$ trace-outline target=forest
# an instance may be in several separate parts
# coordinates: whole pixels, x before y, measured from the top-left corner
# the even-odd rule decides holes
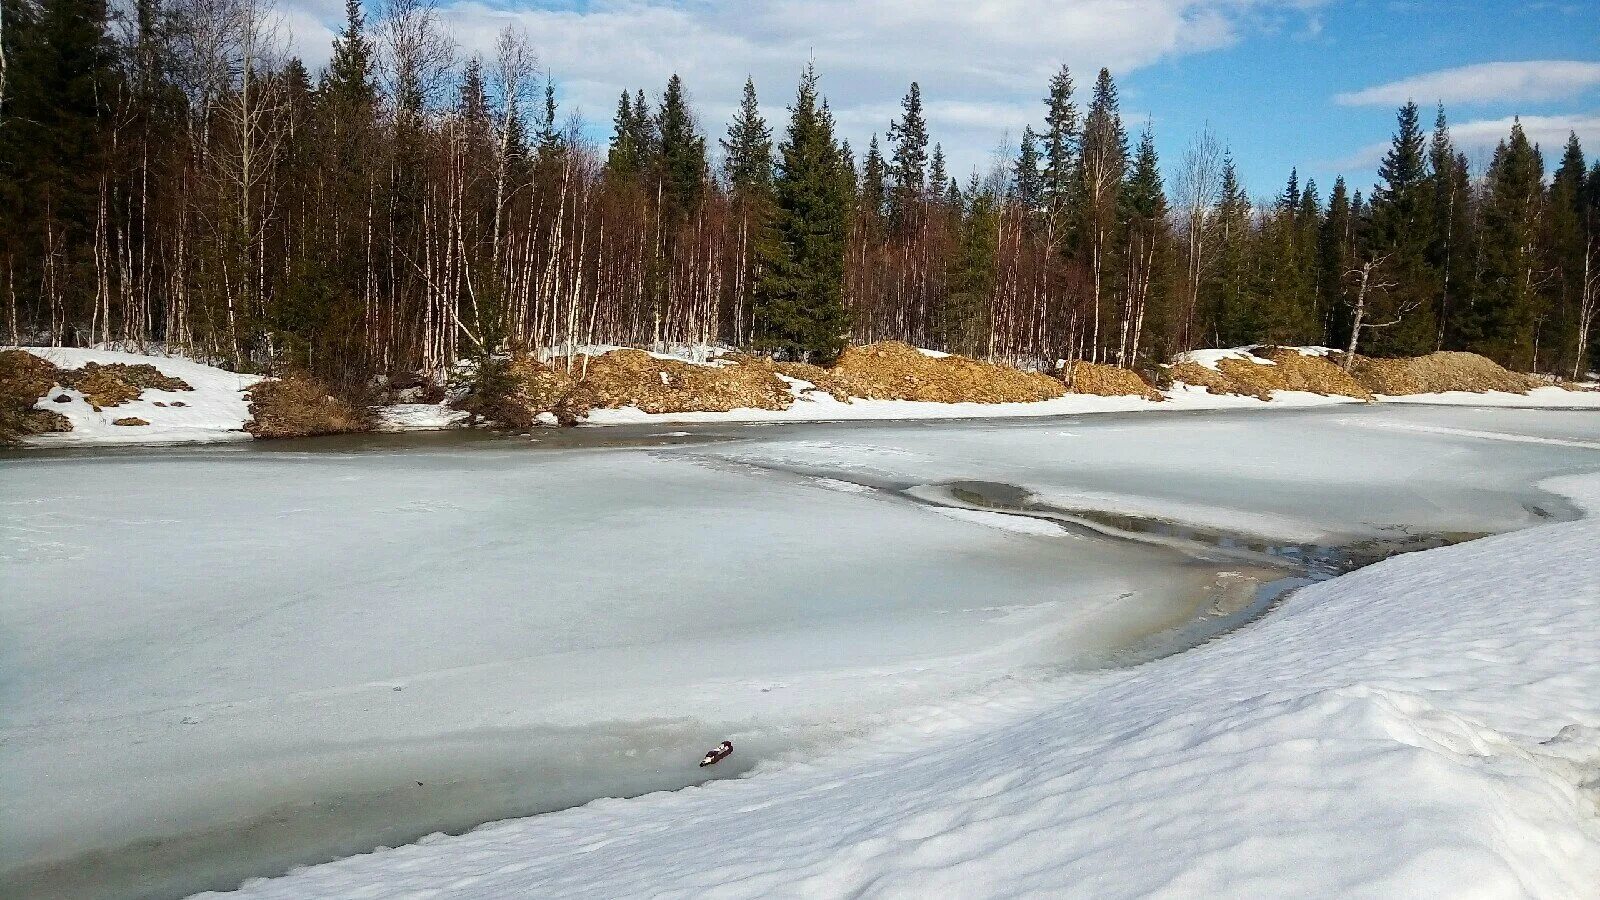
[[[749,83],[731,123],[701,122],[682,80],[621,93],[607,143],[558,105],[557,74],[543,71],[528,36],[508,27],[488,55],[465,54],[425,0],[389,0],[370,16],[350,0],[327,67],[314,73],[292,54],[265,0],[0,0],[0,336],[16,344],[153,346],[246,371],[304,370],[346,388],[406,373],[444,381],[460,361],[591,345],[725,345],[825,364],[847,344],[892,339],[1037,369],[1081,359],[1146,371],[1188,348],[1254,343],[1327,345],[1377,356],[1471,349],[1512,368],[1576,378],[1596,366],[1595,321],[1600,304],[1600,160],[1589,166],[1574,134],[1549,172],[1541,150],[1515,125],[1480,173],[1453,142],[1445,110],[1402,106],[1375,186],[1319,185],[1288,172],[1282,189],[1252,197],[1218,135],[1200,133],[1163,166],[1152,129],[1125,124],[1111,72],[1084,79],[1064,67],[1040,89],[1039,119],[985,172],[954,174],[929,129],[918,84],[910,84],[896,117],[862,149],[838,137],[820,73],[807,66],[777,104]]]

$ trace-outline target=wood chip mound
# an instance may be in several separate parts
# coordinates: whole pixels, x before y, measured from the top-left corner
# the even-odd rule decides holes
[[[955,355],[932,356],[899,341],[886,341],[845,349],[833,366],[826,369],[779,364],[780,373],[811,382],[837,399],[853,398],[949,403],[968,402],[986,403],[1033,402],[1062,397],[1067,391],[1064,383],[1043,373],[1025,371]]]
[[[794,398],[787,385],[768,367],[755,364],[745,357],[724,358],[715,364],[698,364],[677,360],[659,358],[639,350],[621,349],[593,356],[582,355],[552,360],[549,366],[566,372],[575,383],[565,405],[571,413],[597,408],[635,407],[646,413],[725,412],[737,409],[787,410]]]
[[[9,444],[28,436],[47,433],[71,431],[72,425],[65,416],[55,411],[35,409],[35,405],[55,386],[62,382],[62,371],[46,360],[22,350],[0,350],[0,444]]]
[[[1360,384],[1375,394],[1394,396],[1452,391],[1480,392],[1497,391],[1523,394],[1540,383],[1529,376],[1509,371],[1488,358],[1470,352],[1441,351],[1412,358],[1380,359],[1357,356],[1352,366],[1352,373]]]
[[[248,393],[251,418],[244,429],[257,438],[283,438],[369,431],[372,426],[372,417],[368,412],[332,395],[326,385],[308,375],[293,373],[280,378],[261,381],[252,386]]]
[[[122,417],[115,420],[111,423],[116,426],[148,426],[151,422],[139,417]]]
[[[1325,356],[1305,354],[1294,348],[1270,347],[1250,350],[1251,355],[1263,362],[1237,358],[1221,358],[1216,371],[1187,360],[1172,366],[1171,374],[1174,381],[1202,387],[1214,394],[1249,396],[1265,401],[1270,400],[1274,391],[1296,391],[1328,396],[1344,396],[1369,401],[1375,399],[1373,394]]]
[[[1070,393],[1104,396],[1139,396],[1151,401],[1161,401],[1166,398],[1134,371],[1114,366],[1079,361],[1068,365],[1060,374]]]

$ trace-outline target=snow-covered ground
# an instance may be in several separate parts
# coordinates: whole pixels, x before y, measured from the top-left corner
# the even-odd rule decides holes
[[[1587,518],[1398,558],[1298,593],[1276,613],[1222,642],[1129,670],[993,690],[914,715],[839,753],[753,777],[484,827],[470,834],[379,852],[246,885],[243,896],[258,898],[325,896],[567,897],[986,896],[1198,897],[1202,896],[1592,898],[1600,881],[1600,532]],[[1548,482],[1591,511],[1600,511],[1600,476]]]
[[[1413,532],[1506,532],[1572,513],[1533,483],[1600,468],[1600,417],[1582,412],[1355,406],[1272,415],[1100,416],[1080,420],[548,432],[530,450],[525,439],[373,437],[70,457],[11,454],[0,467],[0,566],[6,580],[0,659],[0,888],[78,896],[167,895],[538,810],[722,779],[681,793],[607,802],[338,863],[249,888],[268,896],[671,894],[1014,893],[1083,884],[1085,894],[1198,893],[1226,875],[1252,893],[1335,890],[1332,879],[1402,871],[1391,854],[1345,869],[1307,864],[1348,852],[1324,832],[1367,815],[1458,875],[1473,821],[1527,843],[1503,822],[1567,823],[1546,806],[1479,820],[1486,782],[1381,743],[1388,730],[1441,738],[1350,685],[1479,717],[1479,680],[1526,704],[1517,721],[1484,717],[1481,728],[1536,749],[1509,758],[1515,790],[1561,799],[1532,761],[1563,718],[1600,726],[1588,705],[1553,711],[1600,680],[1562,661],[1595,650],[1594,525],[1562,524],[1445,552],[1508,547],[1463,587],[1405,558],[1366,571],[1349,596],[1318,586],[1250,630],[1143,668],[1102,672],[1111,653],[1239,600],[1229,586],[1290,571],[1272,553],[1321,544],[1403,541]],[[1072,525],[1085,512],[1158,516],[1239,535],[1215,549],[1106,540]],[[1026,518],[962,501],[971,484],[1010,485],[1037,505]],[[1568,831],[1543,831],[1563,866],[1589,852]],[[704,749],[729,737],[737,753],[712,771],[694,768]],[[1533,552],[1549,544],[1590,554],[1563,570]],[[1549,657],[1509,678],[1535,641]],[[1160,865],[1127,863],[1148,849]]]
[[[56,388],[48,396],[52,398],[65,394],[71,402],[57,403],[46,400],[40,407],[64,414],[72,423],[72,431],[36,436],[27,440],[28,445],[43,447],[82,446],[112,444],[192,443],[250,439],[243,427],[250,417],[245,393],[259,377],[239,374],[182,358],[154,356],[109,350],[28,347],[24,349],[62,368],[78,368],[89,362],[153,365],[165,375],[183,379],[193,391],[145,390],[138,399],[96,411],[77,390]],[[114,419],[137,416],[151,423],[146,426],[116,426]]]

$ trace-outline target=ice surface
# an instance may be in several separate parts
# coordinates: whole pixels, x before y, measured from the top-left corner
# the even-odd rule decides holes
[[[117,896],[229,885],[247,875],[613,794],[634,794],[767,768],[757,785],[815,770],[794,760],[846,749],[824,772],[873,758],[861,742],[915,748],[918,725],[939,733],[965,720],[998,722],[1126,676],[1064,675],[1193,616],[1220,572],[1241,570],[1156,546],[1110,540],[992,509],[929,509],[914,495],[969,480],[1009,486],[1061,512],[1129,513],[1292,541],[1392,540],[1413,531],[1494,532],[1566,515],[1564,503],[1530,486],[1549,475],[1600,468],[1593,414],[1507,410],[1341,407],[1318,411],[1021,422],[831,425],[661,433],[598,429],[551,433],[540,442],[376,438],[164,452],[8,455],[0,460],[4,588],[0,696],[0,883]],[[630,815],[634,805],[601,803],[508,840],[525,857],[567,846],[540,829]],[[568,893],[561,867],[545,861],[548,882],[484,882],[517,893]],[[594,891],[632,893],[658,873],[618,867]],[[279,895],[356,892],[356,881],[263,886]],[[703,749],[727,737],[740,751],[712,771],[695,768]],[[854,884],[831,843],[816,845],[828,877]],[[722,795],[709,791],[641,803],[646,811]],[[685,871],[685,891],[737,878]],[[954,779],[951,795],[986,796],[982,780]],[[1168,701],[1166,683],[1143,681],[1147,704]],[[643,832],[617,825],[653,864]],[[907,826],[935,837],[954,820]],[[585,441],[658,446],[575,447]],[[574,857],[572,878],[595,877]]]

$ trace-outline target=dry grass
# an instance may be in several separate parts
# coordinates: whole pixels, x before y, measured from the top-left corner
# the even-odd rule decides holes
[[[0,351],[0,444],[9,444],[28,436],[45,433],[71,431],[71,423],[66,417],[54,411],[34,409],[34,405],[54,386],[63,380],[63,373],[54,365],[39,357],[21,350]]]
[[[1118,367],[1079,361],[1069,366],[1062,374],[1068,391],[1072,393],[1105,396],[1139,396],[1149,400],[1160,401],[1166,399],[1136,372]]]
[[[1418,358],[1376,359],[1357,356],[1352,366],[1352,373],[1358,382],[1373,393],[1393,396],[1451,391],[1485,392],[1490,391],[1525,393],[1539,383],[1531,377],[1507,370],[1486,357],[1464,352],[1440,351]]]
[[[368,431],[372,425],[372,418],[368,412],[330,394],[326,385],[307,375],[295,373],[280,378],[258,382],[249,389],[251,419],[244,428],[256,438],[282,438]]]

